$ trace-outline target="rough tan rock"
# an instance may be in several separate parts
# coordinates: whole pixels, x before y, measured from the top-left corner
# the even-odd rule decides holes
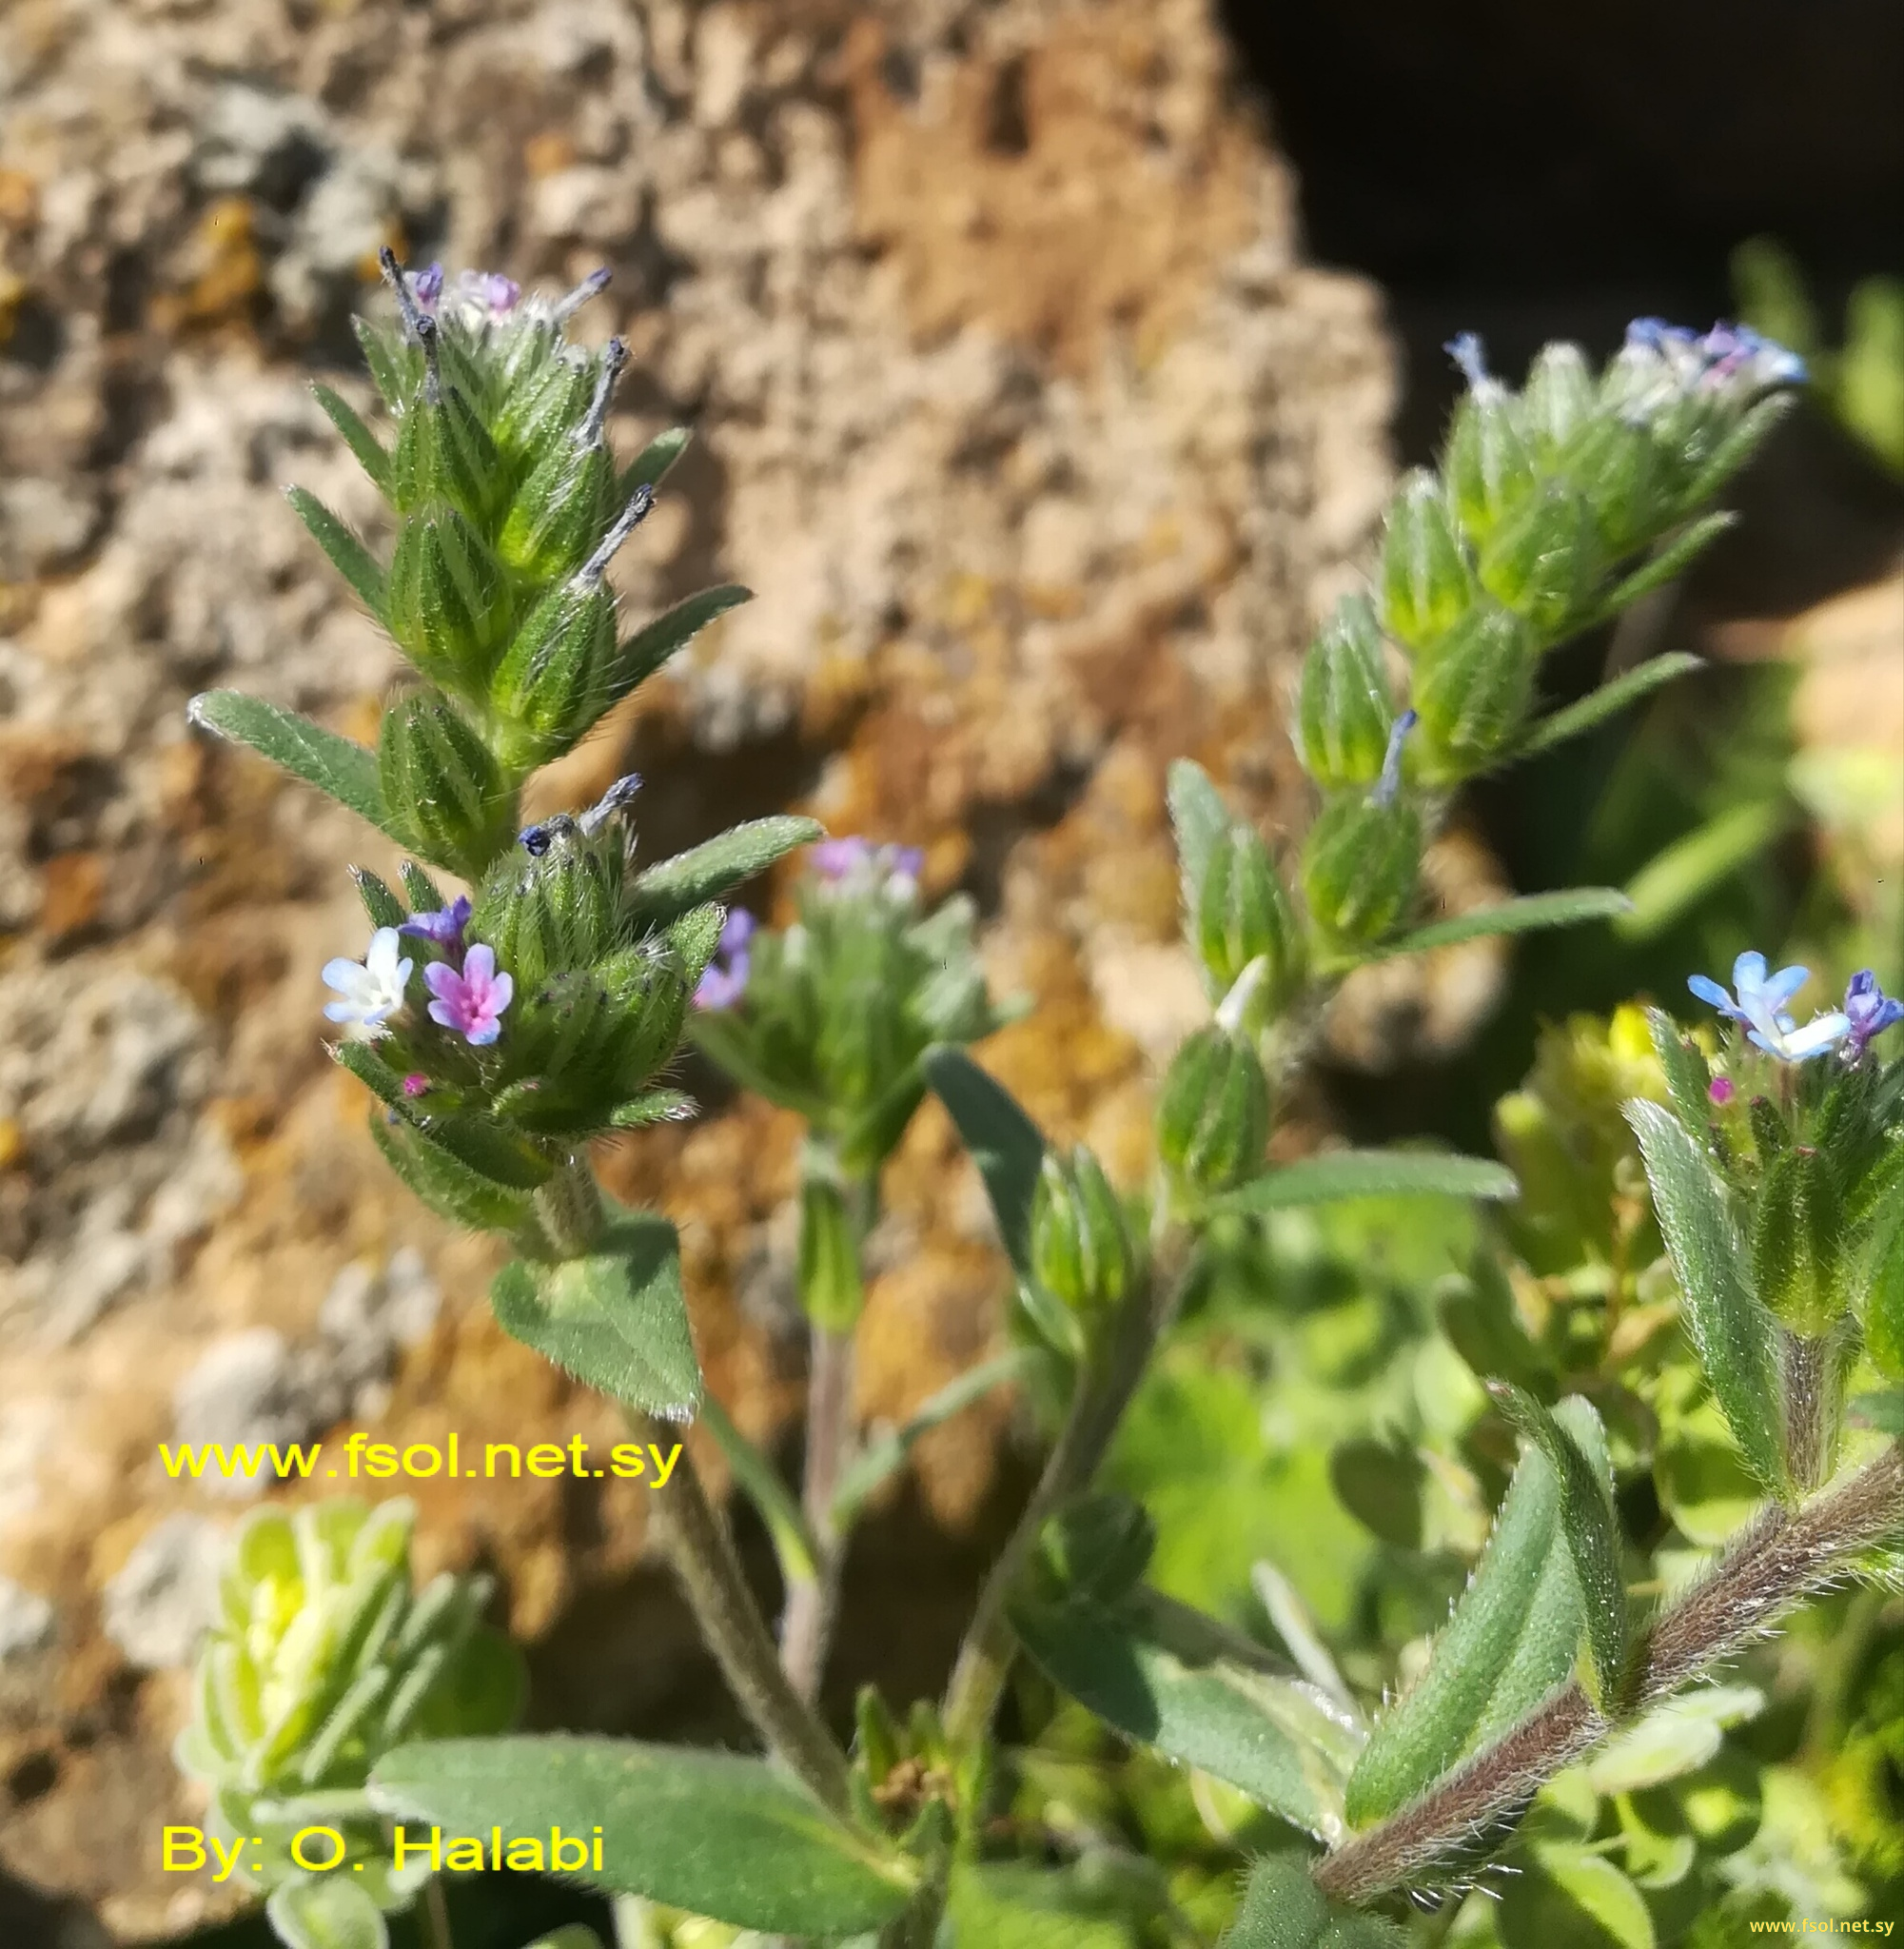
[[[165,1478],[154,1450],[210,1399],[245,1426],[370,1427],[390,1441],[612,1438],[615,1418],[500,1335],[481,1302],[490,1250],[449,1237],[387,1181],[363,1134],[363,1100],[322,1058],[318,966],[363,935],[344,861],[389,867],[388,848],[245,758],[188,739],[184,700],[211,682],[241,684],[364,736],[395,662],[281,504],[281,484],[304,482],[376,538],[380,511],[304,388],[340,358],[380,243],[557,282],[608,262],[617,279],[587,328],[632,340],[618,437],[686,420],[699,439],[623,571],[630,604],[650,606],[727,575],[758,590],[619,724],[542,784],[542,800],[581,800],[633,753],[657,847],[778,803],[927,847],[931,885],[979,894],[993,973],[1037,1004],[987,1055],[1056,1132],[1089,1136],[1127,1175],[1142,1167],[1148,1073],[1186,1006],[1160,780],[1170,755],[1201,757],[1276,829],[1301,816],[1280,699],[1307,628],[1350,575],[1384,493],[1392,372],[1371,290],[1301,263],[1288,174],[1240,93],[1206,0],[782,0],[780,5],[563,0],[18,0],[0,19],[0,1776],[25,1784],[0,1814],[0,1862],[41,1888],[84,1897],[126,1939],[206,1914],[211,1892],[157,1874],[156,1828],[191,1808],[166,1758],[183,1691],[126,1649],[164,1645],[150,1593],[188,1585],[200,1525],[230,1521],[232,1497]],[[660,1582],[642,1576],[639,1489],[525,1482],[414,1483],[424,1566],[482,1557],[501,1573],[508,1622],[564,1655],[637,1631],[643,1666],[564,1711],[623,1724],[712,1692]],[[787,1265],[795,1129],[754,1104],[620,1146],[609,1180],[679,1219],[697,1331],[714,1384],[756,1434],[784,1433],[800,1400]],[[944,1120],[924,1113],[891,1170],[859,1383],[864,1413],[892,1418],[983,1352],[996,1326],[997,1265]],[[921,1447],[919,1506],[953,1529],[985,1506],[1011,1404],[991,1401]],[[423,1337],[344,1355],[336,1293],[380,1290],[415,1250],[444,1299]],[[640,1606],[603,1619],[588,1594],[614,1586]]]

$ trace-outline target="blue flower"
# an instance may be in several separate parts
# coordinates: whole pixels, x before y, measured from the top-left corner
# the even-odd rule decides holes
[[[1842,1055],[1848,1063],[1856,1063],[1873,1038],[1904,1019],[1904,1000],[1885,995],[1872,970],[1863,970],[1852,976],[1842,1008],[1850,1025]]]
[[[468,896],[459,896],[449,908],[415,913],[397,930],[403,935],[426,940],[459,958],[462,953],[464,933],[472,913],[472,902]]]
[[[752,913],[736,908],[726,917],[715,957],[702,975],[693,998],[696,1007],[717,1010],[733,1007],[746,991],[752,961],[747,946],[757,924]]]
[[[1394,802],[1402,783],[1403,752],[1406,739],[1419,721],[1419,713],[1412,708],[1403,712],[1391,728],[1380,778],[1370,795],[1371,802],[1385,805]]]
[[[1703,335],[1655,318],[1639,318],[1629,324],[1623,347],[1608,376],[1609,398],[1642,422],[1687,397],[1703,396],[1739,409],[1767,390],[1802,383],[1807,375],[1804,361],[1794,352],[1747,326],[1719,322]]]
[[[1746,1027],[1748,1039],[1759,1049],[1783,1061],[1799,1062],[1827,1052],[1853,1032],[1849,1015],[1835,1012],[1816,1016],[1800,1030],[1785,1007],[1809,978],[1809,970],[1796,964],[1770,974],[1764,955],[1751,950],[1737,957],[1733,972],[1735,994],[1705,975],[1689,976],[1688,987],[1695,995]]]

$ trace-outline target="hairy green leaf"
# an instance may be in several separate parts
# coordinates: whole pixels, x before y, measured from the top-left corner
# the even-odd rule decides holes
[[[1021,1277],[1030,1278],[1031,1214],[1046,1147],[1042,1133],[1011,1095],[960,1048],[936,1044],[920,1058],[930,1086],[945,1107],[980,1174],[1011,1261]]]
[[[638,921],[659,926],[703,904],[717,901],[797,848],[823,837],[823,828],[811,819],[790,816],[775,816],[741,824],[698,846],[645,869],[636,878],[630,896],[630,909]]]
[[[387,451],[354,408],[328,385],[314,383],[312,392],[372,482],[387,498],[390,482],[390,458]]]
[[[386,572],[356,536],[321,500],[299,486],[286,490],[286,498],[314,539],[378,621],[384,621],[386,613]]]
[[[1591,1665],[1591,1689],[1598,1702],[1615,1701],[1626,1655],[1626,1609],[1619,1526],[1612,1501],[1612,1483],[1604,1434],[1597,1412],[1583,1397],[1571,1397],[1552,1413],[1521,1388],[1500,1380],[1489,1382],[1489,1391],[1518,1432],[1537,1445],[1560,1477],[1560,1521],[1582,1602]]]
[[[193,723],[231,741],[245,745],[299,778],[314,786],[401,843],[403,837],[383,802],[375,753],[304,718],[260,699],[233,691],[214,691],[193,698],[186,714]]]
[[[657,488],[693,439],[691,430],[676,426],[664,431],[650,442],[622,473],[619,485],[619,499],[624,504],[640,485]]]
[[[1168,767],[1167,791],[1168,807],[1178,853],[1186,932],[1194,937],[1197,909],[1209,862],[1218,842],[1231,824],[1227,809],[1204,769],[1188,759],[1177,759]]]
[[[1650,1007],[1646,1013],[1650,1037],[1663,1073],[1672,1108],[1686,1134],[1703,1151],[1711,1136],[1710,1067],[1704,1054],[1691,1038],[1681,1034],[1675,1021],[1661,1010]]]
[[[389,1938],[385,1920],[369,1895],[344,1873],[304,1876],[284,1883],[270,1895],[266,1912],[273,1930],[286,1949],[387,1949]]]
[[[1250,1213],[1365,1197],[1446,1196],[1500,1201],[1517,1198],[1520,1189],[1511,1171],[1494,1161],[1449,1154],[1397,1151],[1346,1151],[1321,1154],[1279,1167],[1211,1202],[1213,1211]]]
[[[1393,1923],[1334,1904],[1317,1889],[1301,1860],[1288,1856],[1272,1856],[1258,1862],[1252,1871],[1238,1919],[1222,1939],[1221,1949],[1402,1949],[1406,1938]]]
[[[1393,1814],[1531,1709],[1571,1675],[1579,1650],[1582,1624],[1580,1597],[1560,1526],[1560,1481],[1539,1447],[1524,1449],[1482,1556],[1448,1624],[1436,1639],[1426,1670],[1377,1723],[1348,1784],[1345,1814],[1354,1825],[1364,1826]]]
[[[1509,1879],[1499,1906],[1498,1930],[1505,1949],[1655,1949],[1656,1938],[1652,1917],[1643,1896],[1625,1874],[1589,1846],[1574,1842],[1540,1841],[1532,1846],[1530,1870]]]
[[[352,866],[349,870],[373,929],[401,926],[409,916],[408,912],[391,889],[376,875],[362,867]]]
[[[1343,1793],[1363,1736],[1341,1705],[1310,1683],[1290,1675],[1271,1654],[1203,1615],[1141,1587],[1112,1604],[1078,1592],[1058,1600],[1025,1597],[1011,1605],[1011,1621],[1029,1653],[1058,1685],[1129,1737],[1224,1780],[1290,1821],[1327,1841],[1344,1834]]]
[[[691,595],[620,642],[613,667],[612,690],[617,697],[625,696],[660,668],[682,647],[717,617],[752,599],[752,591],[740,585],[723,584]]]
[[[702,1380],[689,1327],[680,1277],[678,1244],[672,1223],[653,1213],[627,1213],[612,1220],[588,1256],[545,1265],[518,1260],[501,1270],[492,1287],[490,1300],[503,1329],[587,1384],[644,1411],[681,1421],[691,1419],[702,1399]]]
[[[1598,620],[1610,620],[1638,600],[1678,578],[1720,536],[1737,523],[1737,514],[1721,509],[1693,521],[1611,590],[1600,608]]]
[[[1679,1285],[1687,1326],[1716,1399],[1752,1472],[1769,1492],[1782,1495],[1789,1486],[1780,1431],[1783,1422],[1775,1320],[1750,1289],[1746,1250],[1729,1208],[1727,1190],[1706,1154],[1666,1107],[1634,1098],[1624,1112],[1638,1137],[1661,1230]]]
[[[1437,921],[1372,948],[1362,958],[1377,960],[1441,948],[1482,937],[1510,935],[1574,925],[1624,914],[1632,903],[1619,889],[1589,887],[1525,896]]]
[[[1688,652],[1676,652],[1653,659],[1599,688],[1573,704],[1552,714],[1533,725],[1514,755],[1520,758],[1534,756],[1592,729],[1678,677],[1703,666],[1703,660]]]
[[[486,1837],[491,1827],[545,1842],[553,1827],[585,1838],[601,1829],[601,1865],[564,1871],[589,1885],[653,1900],[744,1927],[829,1939],[880,1927],[904,1909],[917,1880],[914,1864],[837,1822],[761,1761],[734,1755],[608,1739],[559,1735],[482,1741],[448,1740],[401,1747],[379,1762],[368,1787],[373,1803],[388,1817],[441,1825],[447,1833]]]
[[[385,1160],[401,1179],[426,1207],[451,1222],[476,1230],[514,1234],[528,1222],[533,1206],[529,1193],[496,1184],[446,1152],[414,1126],[373,1108],[369,1120],[371,1134]]]

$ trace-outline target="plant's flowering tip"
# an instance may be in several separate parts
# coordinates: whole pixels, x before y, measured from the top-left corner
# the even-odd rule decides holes
[[[512,314],[520,299],[520,286],[502,273],[466,269],[459,274],[455,294],[455,301],[467,311],[474,311],[485,320],[501,320]]]
[[[398,930],[401,935],[426,940],[454,955],[461,955],[464,935],[472,911],[472,902],[468,895],[459,896],[448,908],[413,914]]]
[[[326,1004],[324,1013],[328,1020],[344,1025],[347,1040],[374,1040],[388,1033],[389,1018],[404,1007],[405,988],[415,965],[411,958],[402,957],[399,929],[389,926],[376,930],[363,964],[340,957],[328,961],[320,973],[325,985],[339,992],[340,999]]]
[[[915,898],[924,863],[924,849],[891,844],[879,845],[857,836],[822,840],[813,847],[809,859],[823,882],[842,896],[882,895],[902,904]]]
[[[1712,1078],[1707,1093],[1709,1100],[1716,1108],[1724,1109],[1733,1102],[1737,1093],[1736,1087],[1730,1078],[1722,1075]]]
[[[434,963],[424,970],[424,980],[433,997],[428,1007],[429,1016],[441,1026],[461,1034],[471,1046],[488,1046],[497,1040],[501,1031],[501,1017],[513,999],[514,984],[511,974],[496,970],[494,949],[479,942],[468,949],[460,971],[447,962]]]
[[[577,822],[585,837],[593,837],[609,818],[629,810],[640,789],[642,781],[640,775],[631,773],[617,779],[590,810],[581,814]]]
[[[1850,1026],[1842,1050],[1843,1058],[1849,1065],[1860,1061],[1871,1040],[1904,1019],[1904,999],[1885,995],[1873,971],[1865,970],[1854,974],[1848,986],[1842,1009]]]
[[[1370,796],[1373,802],[1383,805],[1393,804],[1401,786],[1403,751],[1407,737],[1419,721],[1419,713],[1411,708],[1401,715],[1390,731],[1381,775]]]
[[[1803,383],[1808,372],[1801,357],[1747,326],[1719,322],[1702,335],[1656,318],[1639,318],[1628,325],[1624,347],[1616,364],[1624,377],[1628,412],[1643,420],[1688,395],[1717,396],[1744,403],[1771,389]]]
[[[1800,1062],[1820,1054],[1839,1044],[1853,1031],[1849,1015],[1835,1012],[1818,1015],[1800,1030],[1785,1006],[1809,978],[1809,970],[1796,964],[1770,974],[1765,957],[1754,950],[1739,955],[1733,969],[1734,992],[1730,994],[1712,978],[1700,974],[1688,977],[1689,991],[1729,1018],[1745,1025],[1749,1041],[1780,1061]]]
[[[742,908],[731,911],[723,926],[715,958],[704,972],[693,996],[694,1005],[698,1009],[720,1010],[732,1007],[745,993],[751,971],[749,944],[758,923],[753,915]]]
[[[1483,340],[1473,331],[1462,331],[1444,344],[1443,349],[1466,379],[1471,390],[1479,392],[1500,384],[1491,377],[1487,368]]]

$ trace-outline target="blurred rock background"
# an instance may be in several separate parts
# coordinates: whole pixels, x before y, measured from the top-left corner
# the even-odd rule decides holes
[[[1391,478],[1399,353],[1374,283],[1309,261],[1291,170],[1245,64],[1254,60],[1323,161],[1419,108],[1434,50],[1378,7],[1275,37],[1251,10],[1175,0],[11,0],[0,16],[0,1868],[133,1939],[203,1920],[211,1891],[159,1873],[158,1827],[195,1816],[167,1755],[216,1536],[248,1496],[167,1479],[159,1441],[309,1439],[362,1426],[389,1441],[614,1439],[615,1418],[499,1334],[482,1302],[488,1250],[450,1236],[390,1184],[363,1133],[362,1094],[322,1056],[319,965],[363,935],[344,861],[389,870],[384,843],[247,758],[186,736],[184,701],[211,683],[240,684],[363,736],[397,665],[280,499],[300,481],[378,538],[379,506],[306,391],[321,375],[367,404],[346,321],[375,291],[377,247],[561,285],[606,263],[615,280],[582,328],[634,345],[615,428],[624,451],[670,423],[697,438],[617,574],[636,612],[731,576],[758,591],[540,791],[540,809],[584,801],[621,769],[646,774],[640,822],[658,850],[778,806],[927,848],[930,885],[979,896],[995,979],[1037,1005],[986,1054],[1050,1128],[1140,1169],[1150,1068],[1198,1004],[1181,957],[1160,781],[1168,757],[1197,756],[1275,833],[1300,827],[1305,799],[1281,727],[1283,693],[1310,626],[1357,572]],[[534,1663],[540,1721],[685,1738],[738,1734],[667,1582],[642,1560],[642,1502],[631,1485],[396,1484],[420,1500],[422,1564],[485,1562]],[[679,1220],[697,1331],[713,1385],[753,1434],[791,1439],[804,1358],[791,1301],[792,1125],[696,1073],[707,1116],[619,1146],[608,1180]],[[913,1480],[855,1549],[839,1702],[872,1669],[900,1693],[933,1683],[1023,1474],[1000,1400],[922,1443]],[[923,1114],[891,1173],[859,1379],[864,1413],[894,1418],[982,1352],[998,1329],[999,1266],[945,1128]],[[1455,1049],[1498,999],[1503,968],[1484,947],[1349,996],[1334,1036],[1345,1073]],[[1404,194],[1392,239],[1356,214],[1374,193],[1330,164],[1323,254],[1422,250]],[[1603,278],[1589,319],[1521,304],[1501,350],[1671,303]],[[1427,372],[1457,290],[1429,277],[1395,297],[1400,350]],[[1464,829],[1438,852],[1434,885],[1454,905],[1499,892],[1497,852]],[[1880,496],[1853,555],[1778,614],[1879,574],[1898,530]],[[1412,452],[1439,407],[1439,379],[1416,384],[1400,438]],[[1882,598],[1858,625],[1883,669]]]

